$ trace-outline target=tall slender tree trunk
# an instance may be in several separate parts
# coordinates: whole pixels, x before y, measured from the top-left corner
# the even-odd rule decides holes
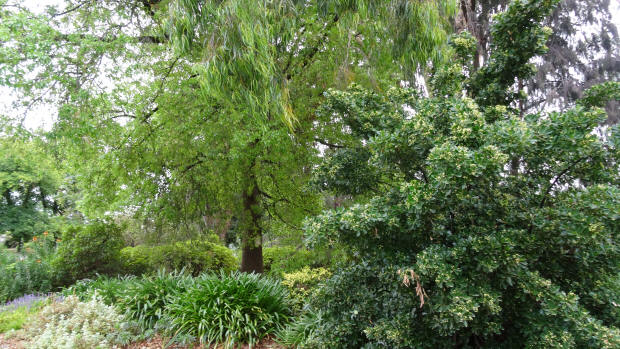
[[[248,272],[263,273],[262,238],[262,229],[261,225],[262,211],[260,204],[260,192],[254,176],[250,174],[250,179],[249,184],[243,194],[243,206],[244,210],[243,215],[243,228],[241,241],[242,245],[242,257],[240,270],[243,272]]]

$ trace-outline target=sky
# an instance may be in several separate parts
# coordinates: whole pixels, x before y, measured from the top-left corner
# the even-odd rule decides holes
[[[17,100],[17,95],[11,89],[0,86],[0,114],[12,116],[13,115],[25,115],[23,125],[29,129],[34,130],[40,128],[46,130],[50,130],[55,120],[56,108],[48,105],[39,105],[27,111],[23,109],[16,109],[12,106],[13,102]],[[35,12],[40,12],[44,10],[46,6],[53,5],[59,5],[63,3],[63,0],[20,0],[21,5],[29,8]],[[620,29],[620,1],[612,1],[611,6],[612,16],[616,27]]]

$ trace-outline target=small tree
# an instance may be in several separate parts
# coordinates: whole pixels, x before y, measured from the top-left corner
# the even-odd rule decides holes
[[[497,40],[489,63],[468,79],[462,66],[451,66],[436,72],[432,98],[423,98],[410,89],[392,89],[384,97],[354,86],[346,92],[330,91],[320,116],[340,122],[323,122],[324,133],[335,134],[334,129],[342,129],[346,136],[329,140],[339,146],[325,158],[329,166],[319,166],[315,180],[322,188],[358,196],[359,203],[345,209],[329,211],[305,223],[310,244],[341,242],[349,247],[353,262],[328,281],[312,305],[323,313],[326,323],[309,341],[320,347],[339,348],[363,347],[416,348],[570,348],[577,347],[614,348],[620,346],[620,313],[617,303],[620,286],[619,210],[620,205],[619,162],[620,133],[617,127],[608,129],[601,138],[594,131],[606,116],[603,110],[590,107],[586,101],[571,111],[523,116],[509,105],[522,95],[507,90],[516,76],[526,76],[534,72],[525,64],[535,54],[540,52],[548,32],[537,24],[551,8],[554,1],[515,1],[509,10],[496,18]],[[462,35],[451,41],[462,58],[468,55],[472,36]],[[469,97],[462,97],[461,86],[468,86]]]

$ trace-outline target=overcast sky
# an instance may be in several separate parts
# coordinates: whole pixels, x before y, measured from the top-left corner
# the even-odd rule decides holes
[[[47,130],[51,129],[56,115],[56,108],[49,106],[39,106],[27,112],[24,121],[24,126],[32,130],[39,128]],[[24,110],[16,110],[11,105],[18,98],[10,89],[0,86],[0,114],[9,115],[23,114]],[[20,3],[25,6],[36,12],[40,12],[44,10],[46,6],[53,5],[59,5],[63,3],[63,0],[21,0]],[[616,27],[620,28],[620,1],[616,0],[611,3],[612,14]],[[589,0],[580,0],[584,2]]]

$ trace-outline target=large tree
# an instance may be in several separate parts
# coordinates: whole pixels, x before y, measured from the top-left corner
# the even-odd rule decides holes
[[[545,19],[545,25],[549,26],[553,31],[546,44],[548,51],[533,62],[538,70],[535,76],[516,82],[514,89],[523,89],[531,96],[520,106],[526,111],[539,111],[545,109],[561,110],[574,105],[576,100],[582,97],[586,89],[602,82],[618,80],[620,76],[619,54],[620,50],[620,37],[612,16],[611,2],[607,0],[592,0],[586,1],[562,0],[549,16]],[[478,41],[474,70],[480,67],[482,63],[489,59],[492,42],[491,28],[493,21],[493,15],[505,10],[511,1],[507,0],[460,0],[460,14],[456,24],[457,30],[468,30]],[[618,101],[608,101],[606,108],[608,115],[607,123],[616,123],[620,117],[618,113]]]
[[[52,100],[61,104],[56,133],[66,138],[86,193],[84,209],[93,216],[123,210],[174,223],[225,212],[235,216],[240,224],[243,254],[241,270],[262,272],[262,237],[268,220],[279,220],[295,227],[302,217],[319,207],[316,197],[305,190],[305,183],[316,153],[315,144],[326,141],[317,137],[313,129],[315,118],[313,110],[328,87],[343,87],[353,81],[381,90],[390,81],[412,81],[429,60],[440,61],[450,17],[456,10],[456,1],[246,1],[92,1],[68,2],[64,9],[52,9],[40,16],[6,7],[3,14],[3,61],[0,66],[6,84],[18,87],[28,96],[38,97],[53,85]]]

